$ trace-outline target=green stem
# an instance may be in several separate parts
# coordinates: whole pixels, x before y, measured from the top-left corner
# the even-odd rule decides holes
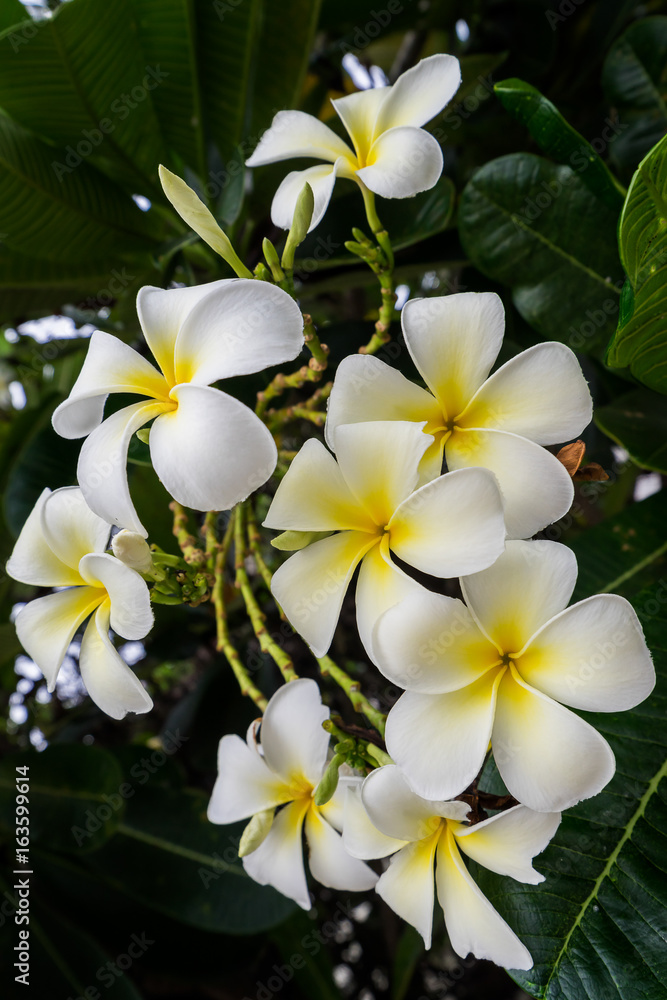
[[[316,657],[322,677],[329,676],[344,690],[354,709],[365,717],[384,738],[386,716],[381,712],[373,707],[368,700],[362,693],[358,682],[354,680],[328,656]]]

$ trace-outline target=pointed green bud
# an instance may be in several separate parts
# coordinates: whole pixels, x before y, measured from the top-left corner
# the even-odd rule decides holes
[[[142,442],[149,445],[150,428],[143,427],[136,431],[136,437]]]
[[[329,536],[333,532],[312,532],[289,530],[282,533],[275,538],[271,540],[271,545],[281,551],[297,551],[316,541]]]
[[[240,260],[229,239],[220,227],[211,213],[198,196],[183,180],[160,164],[159,169],[159,177],[166,196],[181,217],[193,231],[225,260],[240,278],[253,278],[252,273]]]
[[[332,759],[326,769],[314,793],[313,798],[315,805],[321,806],[327,803],[333,796],[338,786],[339,768],[345,761],[345,757],[337,753]]]
[[[305,183],[298,197],[296,204],[291,227],[288,234],[281,261],[283,268],[289,271],[293,270],[295,253],[297,248],[304,240],[308,232],[312,219],[314,208],[314,195],[310,184]]]
[[[276,249],[268,238],[264,238],[262,246],[263,252],[267,263],[271,271],[274,281],[277,283],[281,282],[285,276],[280,264],[279,258]]]
[[[259,848],[270,832],[274,817],[275,810],[271,808],[258,813],[253,816],[243,831],[239,845],[238,854],[241,858],[246,856]]]
[[[395,763],[390,756],[375,745],[369,742],[366,748],[368,756],[372,759],[377,762],[379,766],[382,766]]]
[[[259,262],[256,266],[254,272],[254,277],[260,280],[267,281],[271,281],[271,275],[267,267],[263,262]]]
[[[360,229],[356,227],[352,227],[352,233],[356,241],[362,245],[367,246],[373,246],[372,242],[364,232]]]

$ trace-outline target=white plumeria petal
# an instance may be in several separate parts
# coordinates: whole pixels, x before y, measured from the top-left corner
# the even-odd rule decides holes
[[[422,433],[424,425],[401,421],[390,422],[374,421],[339,426],[334,432],[334,444],[339,467],[349,488],[377,525],[383,527],[388,524],[399,504],[414,491],[418,480],[418,465],[425,451],[433,443],[432,436]]]
[[[470,827],[457,827],[453,829],[459,849],[485,868],[502,875],[509,876],[523,883],[536,884],[543,882],[546,877],[534,869],[532,859],[543,851],[555,834],[561,819],[560,813],[536,812],[522,805],[518,805]]]
[[[15,625],[19,641],[46,678],[49,692],[54,690],[57,674],[73,637],[82,623],[106,598],[105,590],[84,586],[76,586],[29,602],[18,614]]]
[[[269,129],[265,131],[256,149],[246,162],[247,166],[254,167],[296,157],[312,157],[325,160],[333,163],[340,157],[352,158],[352,152],[345,142],[341,139],[325,124],[307,113],[293,110],[283,110],[276,114]]]
[[[395,765],[387,765],[373,770],[365,780],[362,787],[362,801],[372,823],[383,834],[398,841],[419,841],[431,836],[442,827],[441,819],[445,818],[460,821],[466,818],[470,808],[466,803],[427,799],[413,791],[401,769]]]
[[[152,463],[157,474],[169,494],[180,503],[195,510],[225,510],[244,499],[266,482],[273,472],[277,459],[277,450],[271,433],[258,417],[244,404],[222,391],[206,386],[183,384],[172,389],[171,397],[178,404],[177,409],[161,414],[151,428],[149,442]]]
[[[80,585],[82,581],[78,569],[78,564],[74,566],[64,562],[55,554],[44,537],[42,521],[42,512],[46,499],[51,496],[51,490],[45,487],[23,526],[6,566],[6,571],[9,576],[23,583],[38,586],[63,586]]]
[[[446,418],[451,420],[463,411],[471,398],[486,378],[496,358],[503,340],[505,321],[503,303],[495,292],[463,292],[440,297],[410,300],[400,314],[406,345],[420,373],[437,399]]]
[[[538,344],[511,359],[490,377],[478,391],[460,418],[461,425],[469,427],[488,427],[520,435],[542,445],[551,445],[566,441],[580,434],[592,418],[592,401],[589,389],[575,355],[567,346],[556,342]]]
[[[277,813],[268,836],[257,849],[243,858],[243,864],[246,871],[255,881],[262,885],[269,884],[307,911],[311,908],[304,866],[302,840],[302,831],[305,815],[309,807],[309,800],[304,799],[288,804]]]
[[[356,175],[370,190],[384,198],[408,198],[430,189],[437,183],[443,168],[443,155],[440,145],[432,135],[422,129],[409,127],[397,127],[378,135],[369,152],[370,164],[359,169]]]
[[[371,546],[377,544],[377,539],[365,532],[345,531],[313,543],[290,557],[274,574],[271,587],[272,593],[293,626],[311,647],[316,656],[324,656],[331,644],[345,593],[357,565]]]
[[[142,401],[123,408],[110,416],[88,436],[82,447],[78,461],[77,478],[86,502],[93,511],[110,524],[131,529],[146,538],[147,532],[139,520],[130,496],[126,470],[128,449],[132,436],[139,428],[164,411],[165,404]]]
[[[572,479],[562,463],[548,451],[524,437],[492,429],[469,429],[456,431],[445,442],[445,456],[448,467],[453,470],[480,466],[490,470],[496,476],[504,501],[508,538],[527,538],[565,515],[570,508],[574,497]]]
[[[249,279],[236,279],[228,282],[198,300],[183,319],[174,346],[174,382],[207,385],[220,379],[252,373],[295,359],[303,347],[303,318],[299,307],[286,292],[272,284]]]
[[[375,124],[380,108],[391,92],[391,87],[375,87],[350,94],[332,101],[333,106],[351,138],[360,162],[364,162],[375,136]]]
[[[507,543],[505,551],[492,566],[478,573],[461,578],[461,583],[464,599],[482,630],[502,653],[519,653],[537,630],[566,607],[575,586],[578,569],[575,555],[567,546],[547,540],[524,541],[516,540]]]
[[[283,179],[274,196],[271,208],[271,217],[273,224],[282,229],[291,229],[296,204],[305,184],[308,183],[313,191],[314,203],[313,213],[309,227],[309,232],[318,225],[325,213],[330,201],[339,167],[343,168],[343,161],[339,159],[332,165],[321,164],[299,171],[292,171]]]
[[[189,313],[201,300],[233,283],[235,279],[222,279],[217,281],[195,286],[167,290],[151,286],[145,286],[140,289],[137,296],[137,313],[146,341],[170,385],[175,384],[174,365],[174,357],[176,340],[182,325]]]
[[[421,487],[398,506],[390,522],[390,548],[400,558],[421,571],[440,577],[452,577],[480,570],[492,564],[503,552],[505,544],[505,525],[502,500],[495,477],[487,469],[471,468],[448,473]]]
[[[153,614],[147,584],[137,572],[113,556],[105,553],[99,554],[90,553],[81,559],[80,570],[83,579],[91,586],[102,587],[107,591],[110,601],[110,624],[114,631],[127,640],[139,640],[149,632],[153,624]]]
[[[383,858],[395,852],[406,845],[409,841],[390,837],[378,830],[371,820],[363,803],[361,792],[361,786],[355,785],[347,788],[345,792],[345,800],[343,830],[343,840],[346,849],[352,856],[367,860]]]
[[[352,856],[346,851],[342,836],[337,832],[322,817],[316,807],[310,807],[305,822],[305,834],[309,849],[309,867],[312,875],[319,883],[330,888],[357,892],[372,889],[378,880],[378,875],[362,861]]]
[[[373,641],[374,629],[380,616],[404,598],[414,594],[424,596],[428,593],[423,586],[412,579],[392,560],[389,554],[388,538],[385,533],[380,544],[373,547],[362,560],[356,591],[356,617],[360,638],[371,660],[376,663]]]
[[[563,811],[573,805],[600,792],[611,779],[615,770],[614,756],[609,745],[595,729],[572,712],[523,682],[516,670],[506,671],[499,686],[492,736],[492,748],[498,769],[509,791],[518,801],[539,812]]]
[[[443,910],[450,943],[453,949],[463,959],[470,953],[481,959],[488,959],[503,967],[526,970],[532,968],[533,962],[527,949],[483,894],[472,878],[459,854],[453,835],[449,832],[441,839],[438,847],[436,869],[436,879],[438,898]]]
[[[68,398],[55,409],[52,419],[53,427],[60,436],[67,438],[77,438],[88,434],[101,423],[106,399],[110,392],[136,393],[143,396],[165,398],[168,394],[168,386],[162,374],[138,353],[116,337],[101,331],[95,331],[91,338],[84,364]]]
[[[405,773],[411,785],[418,794],[429,799],[448,799],[463,792],[480,770],[491,739],[498,684],[503,671],[491,670],[474,683],[460,690],[440,695],[430,695],[406,692],[391,709],[387,718],[386,741],[388,752]]]
[[[300,449],[279,485],[264,522],[264,526],[277,530],[324,531],[353,529],[370,531],[375,528],[374,522],[361,506],[345,481],[338,463],[319,440],[311,437]]]
[[[461,601],[421,589],[413,595],[407,596],[379,618],[373,633],[373,651],[378,668],[391,681],[406,690],[429,694],[439,694],[457,690],[477,680],[492,666],[499,662],[499,654],[495,647],[479,629],[468,609]]]
[[[102,711],[112,718],[120,720],[129,712],[140,714],[150,711],[154,704],[136,675],[117,653],[109,637],[109,602],[105,601],[96,611],[86,628],[82,639],[79,660],[81,676],[89,695]]]
[[[337,370],[329,400],[325,428],[325,438],[330,447],[334,450],[334,432],[339,425],[371,421],[411,421],[419,423],[426,421],[425,433],[430,433],[429,427],[438,427],[442,425],[442,413],[439,405],[431,393],[410,381],[399,372],[372,355],[355,354],[344,358]]]
[[[427,950],[431,947],[434,898],[434,868],[437,843],[437,833],[425,840],[409,844],[391,857],[388,870],[383,873],[376,885],[376,891],[387,904],[403,919],[414,927],[423,938]]]
[[[86,503],[81,490],[77,487],[66,487],[53,492],[42,506],[41,519],[44,539],[57,557],[74,569],[78,569],[80,561],[88,553],[102,553],[106,549],[111,529],[110,524],[93,512]]]
[[[437,54],[421,60],[417,65],[404,72],[391,87],[379,110],[375,123],[376,132],[384,131],[393,127],[406,125],[418,127],[424,125],[438,114],[457,92],[461,82],[460,62],[453,55]]]
[[[322,727],[322,723],[329,718],[329,709],[323,705],[319,688],[314,680],[304,678],[292,681],[282,687],[272,696],[262,719],[260,738],[265,761],[269,768],[286,782],[304,786],[304,780],[314,788],[320,780],[325,767],[330,736]]]
[[[295,791],[277,775],[272,772],[259,754],[253,750],[238,735],[226,735],[221,738],[218,750],[218,773],[207,811],[208,819],[213,823],[226,824],[249,818],[257,813],[291,801]]]
[[[519,660],[521,675],[526,682],[557,701],[578,709],[613,712],[634,708],[649,695],[655,684],[655,672],[638,617],[629,602],[617,595],[606,594],[593,596],[567,609],[547,623],[532,639]]]

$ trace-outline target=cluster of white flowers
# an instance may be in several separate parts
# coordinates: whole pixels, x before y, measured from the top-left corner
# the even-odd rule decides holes
[[[392,761],[363,775],[344,765],[332,776],[325,708],[315,681],[299,678],[280,688],[246,738],[224,736],[208,817],[218,824],[250,819],[239,850],[248,874],[310,908],[301,841],[304,829],[312,877],[334,889],[375,890],[430,943],[435,886],[454,951],[527,970],[532,956],[472,881],[462,854],[495,872],[532,884],[543,880],[531,863],[554,835],[562,810],[602,790],[614,772],[614,756],[603,738],[569,708],[612,712],[634,707],[651,692],[655,674],[637,617],[626,600],[601,594],[568,608],[577,573],[576,559],[565,545],[528,539],[570,509],[573,484],[563,465],[544,447],[575,438],[591,419],[591,395],[573,352],[559,343],[542,343],[513,358],[489,376],[505,335],[503,306],[496,294],[470,292],[408,302],[401,313],[405,343],[426,389],[369,355],[348,356],[339,367],[331,393],[324,442],[308,439],[276,489],[264,526],[289,533],[293,553],[273,575],[272,594],[318,658],[329,650],[347,588],[357,567],[356,609],[359,633],[370,660],[403,694],[388,714],[385,746]],[[135,640],[150,631],[151,555],[127,485],[126,462],[131,437],[150,420],[149,447],[154,469],[173,499],[197,511],[226,510],[267,482],[276,467],[277,446],[261,417],[211,383],[293,360],[304,346],[303,314],[289,293],[269,282],[242,278],[191,288],[142,288],[137,303],[140,324],[158,368],[117,338],[97,331],[70,397],[54,412],[54,428],[66,438],[86,437],[78,467],[79,487],[44,492],[24,527],[7,567],[10,576],[33,586],[67,588],[28,603],[17,617],[18,636],[52,687],[76,630],[92,615],[83,635],[79,667],[91,697],[113,718],[151,709],[149,694],[113,648],[108,629]],[[450,56],[432,56],[388,87],[351,95],[333,103],[352,139],[354,151],[323,123],[300,112],[280,112],[249,161],[251,166],[311,154],[330,163],[287,176],[274,198],[273,221],[289,229],[305,181],[314,190],[313,226],[323,217],[336,176],[356,180],[364,196],[407,197],[434,186],[443,167],[440,147],[422,127],[454,95],[460,80],[458,62]],[[516,805],[480,821],[464,797],[490,752]],[[416,580],[412,572],[459,580],[463,600],[442,596]],[[119,391],[144,398],[102,419],[106,397]],[[188,193],[186,210],[208,233],[212,224]],[[392,861],[380,876],[365,862],[390,856]]]

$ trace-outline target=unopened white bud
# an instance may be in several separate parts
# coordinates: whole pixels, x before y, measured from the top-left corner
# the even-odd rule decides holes
[[[140,573],[149,573],[154,568],[150,549],[144,538],[136,532],[122,528],[112,539],[111,545],[114,555],[126,565]]]

